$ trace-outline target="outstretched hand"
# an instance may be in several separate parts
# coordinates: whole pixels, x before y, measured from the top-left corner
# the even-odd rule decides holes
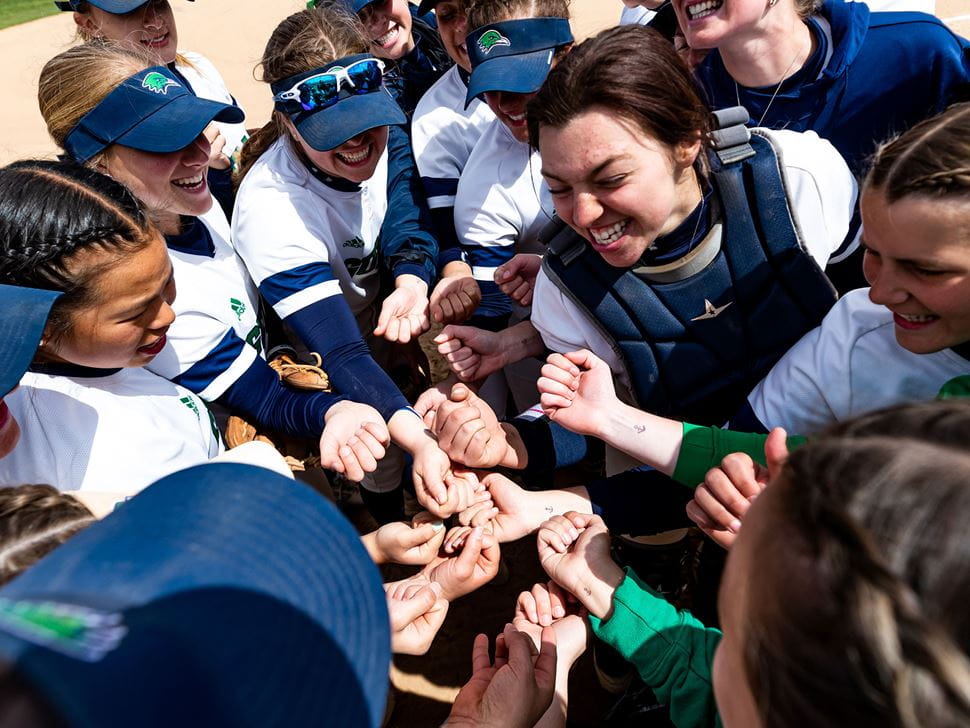
[[[395,290],[384,299],[374,333],[392,342],[407,343],[418,336],[430,327],[428,316],[429,301],[427,295],[427,284],[416,276],[405,274],[397,277]]]
[[[506,294],[521,306],[529,306],[532,302],[536,278],[542,264],[542,256],[534,254],[517,254],[510,260],[496,269],[494,280],[502,292]]]
[[[332,405],[325,415],[325,425],[320,441],[320,452],[321,466],[344,474],[349,481],[360,482],[365,474],[376,470],[377,462],[383,458],[390,440],[387,426],[383,418],[372,406],[345,400]]]
[[[441,597],[441,589],[439,585],[422,580],[409,579],[384,585],[391,628],[392,652],[402,654],[421,655],[426,653],[446,617],[449,606],[447,600]]]
[[[604,361],[586,349],[564,354],[553,354],[549,356],[537,384],[544,413],[553,421],[576,433],[598,436],[605,428],[608,413],[620,403],[616,396],[610,368]]]
[[[489,657],[489,641],[487,635],[479,634],[475,639],[472,656],[473,670],[472,676],[457,696],[448,719],[444,725],[454,728],[461,726],[480,728],[531,728],[551,705],[554,696],[557,658],[556,633],[551,627],[544,628],[541,633],[541,649],[537,649],[530,638],[508,624],[496,640],[494,663]]]
[[[686,505],[687,514],[706,535],[727,550],[732,546],[740,530],[743,518],[751,504],[772,479],[777,476],[788,456],[787,437],[783,428],[774,428],[765,441],[765,454],[767,467],[762,466],[745,453],[733,453],[726,456],[719,467],[713,468],[706,474],[704,482],[696,487],[693,499]]]
[[[435,287],[430,298],[430,309],[432,317],[436,322],[444,324],[459,324],[468,319],[474,312],[481,302],[481,290],[476,280],[472,277],[470,269],[467,264],[461,263],[465,270],[459,273],[449,275],[447,270]]]
[[[437,405],[433,425],[433,431],[438,440],[439,445],[453,461],[471,468],[488,469],[500,465],[515,466],[519,460],[516,449],[509,441],[509,434],[499,421],[489,404],[478,396],[468,385],[457,383],[452,387],[448,399],[440,401]]]
[[[489,582],[498,572],[500,561],[500,551],[497,539],[493,536],[485,533],[483,528],[475,527],[463,537],[460,552],[455,555],[439,556],[421,571],[424,577],[441,585],[443,596],[451,601],[471,592]]]
[[[508,363],[500,334],[470,326],[448,325],[432,340],[437,344],[439,353],[445,358],[451,368],[462,381],[478,381],[501,369]]]

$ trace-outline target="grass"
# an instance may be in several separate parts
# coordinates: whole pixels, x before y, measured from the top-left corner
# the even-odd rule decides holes
[[[0,29],[25,22],[56,13],[60,12],[54,4],[53,0],[0,0]]]

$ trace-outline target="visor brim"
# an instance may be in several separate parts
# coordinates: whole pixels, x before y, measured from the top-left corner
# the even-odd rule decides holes
[[[475,99],[490,91],[500,91],[514,93],[534,93],[540,89],[550,71],[555,48],[548,48],[524,54],[499,56],[485,61],[474,68],[470,78],[465,102],[466,108]]]
[[[313,112],[290,116],[304,141],[316,151],[329,151],[370,129],[382,126],[407,124],[407,119],[397,103],[384,88],[379,91],[343,98],[332,107]]]
[[[150,116],[139,122],[134,128],[117,138],[112,142],[148,152],[163,153],[178,151],[190,145],[205,129],[213,121],[232,123],[241,123],[245,118],[242,110],[236,106],[188,95],[184,95],[163,106]]]

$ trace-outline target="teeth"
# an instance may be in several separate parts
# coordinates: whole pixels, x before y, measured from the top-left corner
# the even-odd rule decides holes
[[[355,164],[362,162],[370,155],[370,148],[369,146],[358,152],[353,153],[345,152],[337,153],[337,156],[348,163]]]
[[[191,178],[185,178],[177,180],[173,180],[172,184],[179,187],[186,188],[196,187],[196,186],[200,185],[203,179],[203,175],[199,174],[198,176]]]
[[[712,14],[723,5],[723,0],[707,0],[704,2],[698,3],[687,6],[686,10],[690,20],[705,17]]]
[[[377,38],[373,42],[379,46],[386,46],[396,35],[399,29],[399,25],[395,24],[383,35]]]
[[[517,123],[526,120],[526,113],[521,114],[517,115],[508,114],[509,119]]]
[[[589,230],[596,244],[607,245],[612,243],[621,238],[631,220],[627,219],[614,224],[606,228],[594,229]]]
[[[924,323],[938,318],[934,315],[920,315],[902,314],[896,314],[908,322],[915,323]]]

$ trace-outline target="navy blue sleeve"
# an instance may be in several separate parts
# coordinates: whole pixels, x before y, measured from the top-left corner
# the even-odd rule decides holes
[[[410,140],[405,130],[399,126],[390,126],[388,142],[388,171],[387,210],[381,231],[381,251],[388,267],[395,277],[408,273],[418,276],[430,286],[436,277],[438,252],[438,243],[432,231],[432,223],[421,182],[413,156]]]
[[[262,425],[294,436],[319,437],[325,425],[325,413],[336,403],[345,398],[326,392],[302,392],[291,390],[282,384],[277,373],[262,358],[257,357],[250,367],[215,401],[231,410],[243,413]]]
[[[748,433],[757,433],[766,434],[770,431],[759,419],[755,413],[749,402],[746,399],[744,403],[726,425],[725,429]]]
[[[550,477],[556,469],[576,464],[586,456],[588,448],[585,436],[574,433],[542,416],[534,419],[523,417],[516,417],[508,422],[518,431],[528,456],[528,465],[521,474],[534,490],[538,481],[551,487]]]
[[[651,534],[692,525],[686,514],[686,504],[693,498],[693,490],[678,483],[659,471],[644,466],[606,478],[596,480],[586,485],[594,512],[602,517],[610,530],[615,533],[636,536]]]
[[[295,331],[307,348],[320,354],[323,360],[323,366],[337,391],[351,400],[372,405],[387,420],[398,410],[410,405],[387,374],[372,358],[369,348],[361,336],[356,320],[342,295],[334,295],[319,300],[284,318],[285,322]]]

